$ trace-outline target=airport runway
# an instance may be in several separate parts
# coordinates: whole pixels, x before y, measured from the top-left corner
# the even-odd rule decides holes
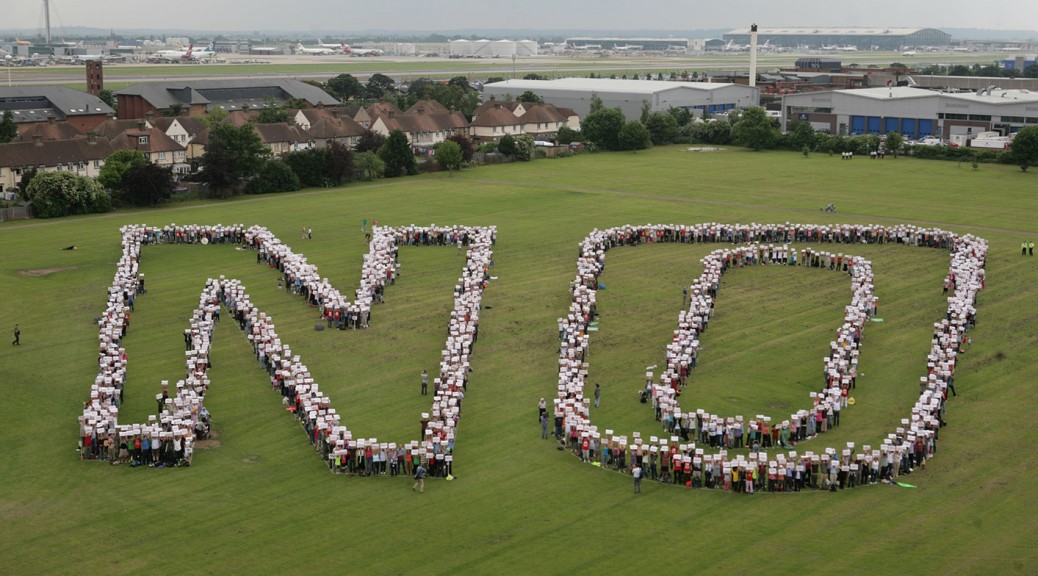
[[[582,76],[590,72],[621,75],[643,74],[647,71],[676,71],[747,70],[749,63],[748,54],[717,54],[713,55],[634,57],[619,56],[578,58],[544,56],[519,59],[463,59],[404,57],[355,58],[340,56],[264,56],[264,64],[238,62],[250,58],[244,55],[228,56],[223,64],[149,64],[145,63],[105,64],[105,82],[115,84],[128,84],[142,82],[209,80],[249,78],[261,79],[284,78],[322,81],[345,72],[363,80],[378,72],[402,82],[425,76],[442,78],[459,75],[478,81],[493,76],[509,78],[534,73],[550,78],[578,74]],[[893,62],[907,60],[898,53],[866,52],[852,55],[805,53],[762,54],[758,56],[758,68],[764,71],[790,66],[801,56],[824,57],[866,65],[873,64],[883,67]],[[15,68],[11,69],[14,85],[78,84],[86,82],[83,65],[50,65],[43,68]],[[988,62],[993,55],[969,53],[936,53],[914,58],[908,64],[938,63],[942,64]],[[197,73],[191,73],[190,68],[198,68]],[[170,74],[161,73],[168,67]]]

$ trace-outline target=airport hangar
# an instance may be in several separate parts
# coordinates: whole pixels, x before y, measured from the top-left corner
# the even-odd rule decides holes
[[[951,45],[951,35],[938,29],[927,28],[787,28],[758,28],[758,45],[770,41],[770,45],[774,47],[795,48],[800,47],[821,48],[825,45],[846,48],[852,46],[862,50],[871,50],[899,51],[909,47],[931,46],[935,47]],[[738,44],[748,45],[750,41],[750,29],[734,29],[722,35],[725,42],[732,41]]]
[[[582,119],[589,114],[591,98],[597,94],[606,108],[619,108],[629,120],[640,117],[643,102],[648,102],[653,112],[664,112],[671,108],[682,108],[712,113],[759,105],[759,90],[755,87],[726,83],[686,82],[585,78],[565,78],[554,80],[508,80],[483,85],[483,100],[516,98],[528,90],[557,107],[573,109]]]
[[[899,133],[910,139],[920,139],[930,135],[947,140],[954,135],[974,135],[988,131],[997,131],[1007,135],[1027,126],[1038,126],[1038,93],[1023,89],[1003,90],[992,86],[975,92],[942,92],[907,86],[896,86],[783,95],[782,100],[782,130],[787,130],[791,121],[808,121],[817,131],[848,135]]]

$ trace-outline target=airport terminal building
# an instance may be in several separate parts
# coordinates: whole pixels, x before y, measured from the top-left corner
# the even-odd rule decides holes
[[[938,29],[927,28],[785,28],[758,28],[758,44],[769,42],[772,47],[821,49],[832,46],[835,50],[845,49],[899,51],[911,47],[942,47],[951,45],[951,35]],[[750,31],[748,27],[729,31],[723,35],[725,43],[732,41],[737,44],[746,45],[750,44]]]
[[[817,131],[848,135],[899,133],[910,139],[921,139],[927,136],[935,136],[946,140],[953,136],[995,131],[1008,135],[1026,126],[1038,126],[1038,93],[1022,89],[1004,90],[992,87],[974,92],[940,92],[914,87],[902,86],[783,95],[782,100],[782,129],[787,130],[791,121],[809,122]]]
[[[584,78],[566,78],[554,80],[509,80],[483,85],[483,101],[488,100],[492,97],[502,101],[516,98],[525,92],[530,91],[556,107],[573,109],[582,119],[588,114],[592,97],[597,95],[607,108],[619,108],[628,119],[636,119],[640,116],[643,102],[648,102],[652,111],[665,111],[672,107],[704,111],[712,113],[759,105],[759,90],[755,87],[726,83],[685,82]]]

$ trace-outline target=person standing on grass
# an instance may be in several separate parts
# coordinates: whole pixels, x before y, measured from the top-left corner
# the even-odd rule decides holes
[[[601,399],[600,385],[596,382],[594,393],[594,404],[597,409],[600,405],[600,397]]]
[[[421,395],[427,395],[428,385],[428,375],[426,370],[423,370],[421,376]]]
[[[427,471],[423,464],[419,463],[415,471],[414,477],[416,481],[412,487],[412,491],[416,490],[420,493],[424,493],[424,484]]]
[[[13,331],[14,337],[14,341],[13,339],[12,345],[16,345],[20,346],[20,336],[21,332],[18,324],[16,323]]]
[[[361,224],[361,228],[362,232],[366,233],[367,231],[368,218],[364,217],[363,216]]]
[[[634,494],[640,494],[641,492],[640,486],[643,473],[642,467],[636,465],[632,470],[632,474],[634,481]]]
[[[547,439],[549,435],[548,431],[549,425],[548,418],[546,412],[541,412],[539,416],[541,427],[541,439]]]

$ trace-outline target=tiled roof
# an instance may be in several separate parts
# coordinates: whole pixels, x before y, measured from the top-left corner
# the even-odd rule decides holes
[[[492,107],[485,110],[475,117],[470,126],[481,127],[515,126],[522,124],[521,120],[505,107]]]
[[[184,147],[170,138],[160,128],[147,128],[143,130],[135,128],[124,132],[112,139],[112,145],[114,149],[119,150],[125,149],[130,150],[136,150],[147,153],[182,151]],[[147,143],[141,144],[139,139],[143,136],[147,136]]]
[[[96,138],[92,141],[87,138],[78,138],[69,140],[45,141],[40,143],[26,142],[13,142],[5,144],[0,144],[0,166],[9,167],[51,166],[105,159],[113,153],[113,148],[108,140],[104,138]]]
[[[310,136],[316,139],[328,139],[348,137],[359,137],[366,131],[362,126],[349,117],[339,117],[325,116],[314,122],[308,132]]]
[[[29,123],[21,124],[17,125],[18,131],[18,140],[31,142],[37,135],[44,140],[65,140],[83,136],[85,134],[67,122],[53,122]]]

